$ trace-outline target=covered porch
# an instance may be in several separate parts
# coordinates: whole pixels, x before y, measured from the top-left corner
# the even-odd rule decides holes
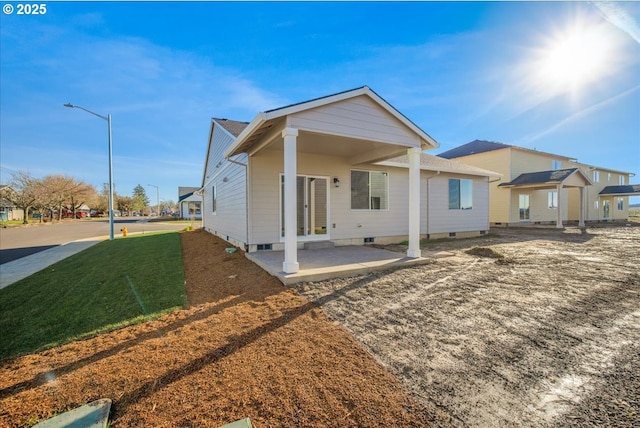
[[[510,182],[501,184],[497,187],[508,189],[513,192],[517,192],[519,217],[520,221],[531,219],[532,211],[527,191],[534,191],[547,190],[551,192],[547,201],[546,208],[555,210],[555,228],[563,228],[563,213],[568,208],[563,205],[569,201],[563,203],[562,190],[566,188],[579,188],[579,227],[585,227],[586,207],[585,187],[591,185],[589,178],[578,168],[571,168],[569,169],[555,170],[526,173],[521,174]],[[539,207],[533,207],[539,209]]]
[[[404,231],[393,235],[408,235],[407,258],[420,258],[420,152],[438,146],[433,139],[369,88],[363,87],[356,89],[260,113],[242,132],[224,154],[227,159],[242,153],[248,154],[248,215],[247,244],[251,251],[265,247],[284,250],[258,256],[280,264],[276,271],[291,275],[307,269],[301,266],[301,243],[318,240],[344,241],[368,238],[364,228],[355,218],[375,219],[379,222],[378,232],[385,232],[384,227],[402,225]],[[366,165],[407,154],[409,174],[407,186],[398,190],[407,196],[407,205],[388,207],[389,179],[386,171],[372,171]],[[403,216],[397,221],[381,222],[391,214]],[[381,196],[372,194],[379,187],[385,190]],[[384,214],[372,217],[372,212]]]

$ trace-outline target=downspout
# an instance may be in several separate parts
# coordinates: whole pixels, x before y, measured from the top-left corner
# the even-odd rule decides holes
[[[431,178],[433,178],[439,175],[440,175],[441,171],[436,171],[436,173],[428,177],[427,178],[427,225],[426,223],[427,228],[426,229],[427,239],[429,239],[430,231],[430,208],[431,204],[430,197],[431,192],[430,191],[430,182]]]

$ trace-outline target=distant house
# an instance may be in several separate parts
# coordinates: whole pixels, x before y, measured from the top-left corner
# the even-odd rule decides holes
[[[15,191],[8,185],[0,185],[0,221],[24,220],[24,211],[18,208],[6,198],[7,193]]]
[[[501,181],[493,182],[490,191],[490,217],[492,225],[541,224],[555,223],[559,228],[567,221],[577,222],[581,225],[586,222],[628,220],[628,196],[640,195],[640,188],[629,184],[631,173],[580,163],[574,158],[491,141],[476,140],[439,154],[439,156],[501,173],[503,177]]]
[[[200,188],[196,187],[178,187],[178,201],[180,216],[181,218],[185,219],[202,220],[202,196],[195,192]]]
[[[250,123],[212,118],[202,184],[204,229],[250,252],[266,250],[284,250],[283,271],[290,274],[298,271],[297,251],[319,240],[331,245],[355,245],[409,241],[408,257],[420,257],[419,240],[424,237],[478,235],[489,228],[488,205],[489,181],[500,175],[478,168],[426,155],[421,152],[439,147],[435,140],[367,86],[259,113]]]

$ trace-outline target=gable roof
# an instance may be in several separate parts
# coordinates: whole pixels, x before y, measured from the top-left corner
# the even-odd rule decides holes
[[[581,175],[586,184],[590,185],[591,181],[584,174],[579,168],[571,168],[569,169],[553,170],[528,173],[521,174],[510,182],[501,184],[497,187],[533,187],[538,185],[543,186],[556,185],[562,183],[574,174]]]
[[[217,118],[213,118],[214,121],[230,134],[234,137],[237,137],[249,124],[249,122],[244,122],[226,119]]]
[[[420,169],[423,170],[438,172],[445,172],[494,178],[498,178],[502,177],[502,174],[480,168],[455,161],[424,153],[421,153],[420,158]],[[380,165],[404,167],[407,168],[409,163],[407,154],[401,156],[377,163]]]
[[[256,141],[272,126],[274,121],[289,115],[362,95],[367,96],[410,129],[414,132],[424,141],[433,148],[439,147],[439,144],[429,135],[403,114],[367,86],[362,87],[337,93],[330,95],[317,98],[258,113],[256,116],[248,125],[237,137],[236,141],[225,151],[224,156],[227,158],[247,151],[250,146]]]
[[[636,196],[640,195],[640,185],[618,185],[614,186],[606,186],[598,195],[605,195],[626,196]]]
[[[503,149],[510,148],[517,150],[552,156],[557,158],[561,158],[567,160],[575,160],[575,158],[565,156],[536,150],[513,145],[483,140],[476,140],[454,148],[437,155],[439,156],[448,159],[456,158]]]
[[[199,187],[185,187],[179,186],[178,189],[178,194],[179,198],[180,198],[186,194],[191,194],[199,189]]]

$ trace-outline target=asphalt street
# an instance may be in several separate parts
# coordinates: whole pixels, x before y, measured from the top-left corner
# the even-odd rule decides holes
[[[0,228],[0,265],[41,251],[71,242],[76,240],[109,235],[109,219],[95,220],[64,221],[59,223],[34,224],[24,227]],[[134,217],[115,218],[114,225],[114,235],[121,234],[121,228],[126,227],[129,233],[165,230],[182,230],[186,225],[182,222],[150,222],[146,219],[141,219]]]

